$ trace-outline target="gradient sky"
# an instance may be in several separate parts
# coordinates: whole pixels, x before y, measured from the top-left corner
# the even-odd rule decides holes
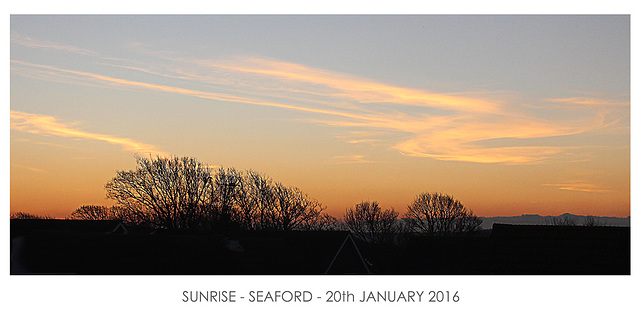
[[[119,170],[135,168],[134,154],[191,156],[211,165],[258,170],[287,185],[296,186],[324,204],[331,215],[341,218],[346,208],[364,200],[377,200],[382,206],[403,212],[416,195],[424,191],[449,193],[480,216],[507,216],[528,213],[555,215],[566,213],[627,217],[630,213],[630,16],[98,16],[15,16],[11,17],[10,146],[11,210],[61,217],[86,204],[110,205],[103,186]]]

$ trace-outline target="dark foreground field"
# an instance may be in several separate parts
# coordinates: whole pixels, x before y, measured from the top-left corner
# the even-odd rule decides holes
[[[235,233],[155,231],[127,227],[116,221],[11,220],[11,274],[80,274],[99,275],[209,274],[214,275],[237,274],[299,275],[340,274],[409,274],[413,275],[450,274],[478,275],[485,274],[510,275],[527,274],[540,275],[571,274],[630,275],[630,227],[513,225],[495,224],[492,230],[474,237],[427,237],[415,235],[400,238],[393,244],[370,244],[357,240],[347,231],[293,231],[279,232],[257,231],[239,231]]]

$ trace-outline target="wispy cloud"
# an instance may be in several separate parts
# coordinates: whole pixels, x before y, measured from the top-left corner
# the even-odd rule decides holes
[[[16,167],[30,171],[40,173],[45,172],[45,170],[38,168],[27,166],[19,164],[11,163],[12,168],[13,167]]]
[[[471,112],[494,113],[500,113],[499,103],[486,99],[458,95],[435,93],[422,90],[394,86],[342,73],[313,68],[297,64],[257,58],[245,58],[232,62],[210,63],[211,66],[228,70],[246,73],[256,76],[268,77],[292,82],[312,84],[316,86],[322,86],[334,91],[329,96],[339,97],[363,103],[394,103],[398,104],[439,108]]]
[[[627,107],[630,105],[630,101],[609,100],[605,99],[590,97],[570,97],[566,98],[552,98],[546,99],[550,102],[569,104],[577,105],[592,106],[608,106]]]
[[[334,164],[363,164],[376,163],[375,161],[367,160],[364,155],[347,155],[343,156],[335,156],[330,159],[329,163]]]
[[[560,190],[575,191],[595,193],[599,193],[610,192],[614,190],[607,189],[595,184],[580,180],[575,181],[571,181],[555,184],[543,184],[543,186],[555,187]]]
[[[11,43],[14,44],[34,48],[50,49],[55,50],[69,52],[77,54],[93,56],[98,56],[99,54],[93,50],[85,49],[73,46],[55,43],[54,42],[39,40],[17,34],[18,33],[11,33]]]
[[[101,141],[120,146],[125,150],[130,151],[144,153],[149,153],[155,155],[167,155],[167,153],[160,151],[152,145],[135,141],[131,139],[89,132],[79,129],[76,124],[62,122],[57,118],[52,116],[28,113],[14,110],[10,110],[10,129],[35,134],[40,134],[64,137],[77,138]]]
[[[48,142],[37,141],[29,139],[23,138],[12,138],[11,141],[14,142],[28,142],[37,145],[50,146],[60,148],[70,149],[72,147],[64,145]]]
[[[339,119],[316,118],[311,121],[336,127],[366,129],[408,134],[409,140],[401,140],[391,146],[406,155],[432,158],[442,160],[487,163],[526,164],[543,162],[576,147],[548,146],[533,145],[525,141],[538,139],[581,134],[604,128],[616,122],[605,122],[606,111],[574,118],[569,121],[535,117],[517,108],[518,102],[493,99],[489,93],[455,94],[434,93],[422,90],[397,87],[345,74],[308,67],[297,64],[268,60],[260,58],[244,58],[229,62],[200,62],[203,67],[213,66],[217,69],[226,69],[246,75],[250,78],[263,78],[271,83],[279,81],[283,87],[305,89],[327,105],[350,112]],[[520,139],[523,144],[501,147],[488,147],[483,142],[501,139]],[[376,142],[380,139],[353,137],[345,140],[350,143]],[[574,98],[569,102],[586,103],[605,103],[594,99]],[[607,102],[612,105],[625,105],[621,103]],[[568,101],[555,101],[567,105]],[[348,102],[348,106],[338,99]],[[405,107],[413,109],[409,113]]]
[[[180,87],[170,86],[111,77],[99,74],[63,69],[45,65],[35,64],[13,60],[10,62],[34,68],[47,70],[70,75],[81,78],[89,82],[96,82],[103,85],[107,85],[143,89],[185,95],[214,100],[275,107],[280,108],[341,117],[359,118],[357,114],[329,109],[267,101],[257,98],[244,97],[209,91],[198,90]]]
[[[594,132],[619,122],[607,118],[607,107],[624,107],[629,102],[618,102],[590,97],[580,97],[541,99],[540,108],[546,109],[545,102],[560,110],[569,105],[598,105],[605,108],[594,112],[581,111],[574,116],[566,115],[561,120],[530,113],[537,106],[523,103],[521,98],[495,98],[492,93],[438,93],[421,89],[404,88],[347,74],[263,58],[247,57],[223,60],[205,60],[161,57],[168,63],[161,67],[132,62],[112,66],[154,76],[153,82],[142,76],[136,80],[19,61],[12,61],[12,71],[32,77],[65,79],[90,85],[163,92],[214,100],[291,110],[310,115],[299,120],[321,124],[346,130],[346,135],[341,135],[342,139],[351,144],[371,143],[378,145],[383,143],[408,156],[425,157],[441,160],[481,163],[525,164],[542,163],[576,149],[575,147],[535,145],[535,140]],[[356,132],[371,132],[372,136],[358,136]],[[502,147],[494,144],[502,140]],[[518,107],[527,106],[527,110]]]

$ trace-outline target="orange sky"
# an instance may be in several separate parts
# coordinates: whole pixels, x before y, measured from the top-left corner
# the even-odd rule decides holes
[[[11,210],[64,218],[82,204],[112,204],[105,198],[104,185],[118,170],[135,168],[134,153],[191,156],[211,165],[258,170],[287,185],[296,186],[323,203],[331,215],[341,217],[345,209],[367,199],[402,212],[417,194],[432,190],[452,195],[480,216],[505,216],[535,213],[543,215],[576,214],[625,217],[630,215],[629,16],[461,16],[305,17],[197,16],[149,17],[11,16],[11,75],[10,142]]]

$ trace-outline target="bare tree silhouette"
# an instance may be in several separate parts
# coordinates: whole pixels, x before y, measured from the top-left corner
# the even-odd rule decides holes
[[[565,214],[565,215],[549,217],[545,218],[545,225],[558,226],[606,226],[607,222],[603,220],[598,217],[589,216],[585,217],[581,216],[574,216]],[[582,218],[582,223],[579,222],[580,218]]]
[[[115,218],[109,207],[104,206],[92,205],[83,205],[74,211],[67,219],[76,220],[111,220]]]
[[[482,220],[475,216],[472,211],[467,210],[459,201],[448,195],[437,193],[423,193],[418,195],[412,203],[408,207],[407,216],[411,218],[414,230],[424,233],[431,236],[445,236],[460,235],[479,230]]]
[[[601,219],[601,218],[589,216],[584,219],[583,226],[607,226],[607,222]]]
[[[164,158],[166,157],[147,158],[136,155],[137,169],[128,171],[118,171],[116,176],[106,184],[107,197],[114,199],[117,203],[138,219],[158,227],[174,229],[200,227],[206,221],[208,216],[204,207],[210,197],[213,184],[212,178],[207,166],[193,158],[183,157]]]
[[[134,223],[146,223],[156,227],[171,229],[204,228],[227,229],[232,226],[246,229],[261,230],[292,230],[313,228],[318,229],[330,227],[332,219],[326,215],[321,214],[324,208],[318,201],[308,196],[298,188],[286,186],[256,171],[241,172],[231,168],[218,168],[213,175],[208,167],[193,158],[179,157],[166,158],[162,157],[150,158],[136,156],[137,169],[128,171],[118,171],[116,176],[106,184],[107,196],[115,200],[121,215]],[[82,206],[73,217],[81,219],[99,219],[107,217],[117,217],[108,215],[111,211],[99,206]]]
[[[38,215],[24,212],[18,212],[10,214],[10,219],[52,219],[51,217],[47,216]]]
[[[217,215],[217,219],[220,226],[232,226],[239,214],[239,209],[238,202],[242,193],[243,177],[241,172],[233,168],[226,168],[220,167],[213,176],[213,189],[211,193],[209,208],[211,213]]]
[[[403,223],[398,221],[399,213],[392,209],[382,210],[376,201],[371,202],[365,201],[356,205],[355,209],[351,208],[347,209],[344,217],[344,221],[349,230],[361,239],[367,242],[380,243],[390,240],[392,235],[397,234],[403,231]]]
[[[560,226],[577,226],[578,224],[577,220],[575,218],[567,216],[560,216],[556,217],[551,217],[545,218],[545,225]]]
[[[66,218],[72,220],[119,220],[129,224],[135,224],[136,220],[124,207],[120,206],[111,206],[111,207],[96,205],[83,205],[75,210],[72,214]]]
[[[307,218],[298,225],[296,229],[307,231],[343,231],[347,230],[345,227],[344,223],[340,221],[334,217],[327,214],[322,214],[317,217],[313,218]]]
[[[325,209],[318,201],[308,196],[296,187],[288,187],[264,175],[254,171],[248,171],[243,176],[239,186],[240,190],[237,196],[237,207],[238,214],[236,220],[246,228],[255,229],[278,230],[289,230],[313,227],[328,220],[320,213]]]

